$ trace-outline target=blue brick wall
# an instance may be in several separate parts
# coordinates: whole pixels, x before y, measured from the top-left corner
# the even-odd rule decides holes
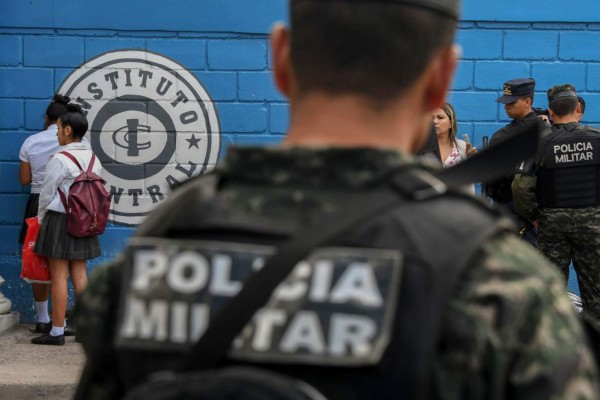
[[[22,42],[21,37],[15,36],[0,36],[0,49],[3,49],[0,53],[0,66],[17,66],[21,64],[22,60]]]
[[[25,36],[23,46],[23,65],[26,67],[69,67],[73,65],[78,65],[84,61],[84,39],[75,37],[59,37],[37,36]]]
[[[503,84],[506,80],[519,77],[533,77],[536,81],[536,95],[533,106],[547,108],[546,90],[558,83],[572,83],[586,100],[587,107],[583,122],[592,125],[600,125],[600,110],[597,106],[596,92],[600,91],[600,57],[595,50],[600,44],[600,39],[597,24],[576,22],[572,23],[548,23],[538,16],[527,15],[528,20],[541,22],[522,22],[522,17],[510,18],[503,12],[496,13],[494,19],[487,8],[501,6],[496,2],[477,3],[477,11],[473,2],[464,1],[462,11],[468,11],[466,15],[476,15],[482,20],[462,21],[456,39],[462,50],[462,58],[458,66],[449,100],[456,108],[459,121],[459,129],[471,135],[475,145],[481,146],[482,136],[489,136],[508,121],[503,108],[493,101],[501,95]],[[600,3],[593,6],[587,13],[600,10]],[[519,10],[527,9],[526,5],[520,4]],[[588,16],[580,21],[590,21]],[[508,7],[504,2],[501,8]]]
[[[263,70],[267,68],[267,40],[237,40],[235,41],[225,39],[209,41],[207,47],[208,65],[211,70]]]
[[[106,51],[128,48],[147,50],[169,57],[190,70],[207,90],[215,104],[221,127],[220,160],[233,145],[270,145],[282,142],[289,123],[289,107],[285,99],[276,89],[272,80],[268,33],[274,21],[286,19],[286,0],[172,0],[167,5],[161,0],[134,1],[42,0],[32,2],[0,0],[0,149],[0,274],[10,281],[2,289],[11,297],[27,321],[33,318],[29,287],[18,278],[19,250],[16,241],[29,188],[20,186],[18,180],[18,151],[24,139],[42,128],[44,112],[49,100],[66,77],[81,63]],[[508,121],[503,109],[494,101],[501,93],[504,81],[516,77],[534,77],[537,81],[536,107],[547,107],[544,91],[556,83],[572,82],[586,99],[588,108],[583,122],[600,125],[600,57],[597,51],[600,44],[600,4],[595,0],[581,0],[576,7],[567,7],[562,0],[547,0],[542,8],[537,4],[513,0],[463,0],[463,16],[455,41],[462,46],[462,56],[449,96],[457,111],[460,132],[469,134],[474,144],[481,147],[482,136],[489,136]],[[101,239],[103,256],[90,262],[90,270],[101,262],[114,258],[123,248],[133,228],[111,225]]]
[[[598,59],[597,47],[600,42],[600,32],[562,32],[560,36],[560,59],[566,60],[594,61]]]
[[[582,23],[586,22],[597,23],[598,19],[597,11],[599,6],[597,0],[578,0],[575,7],[572,2],[571,4],[562,0],[547,0],[542,3],[533,1],[511,0],[462,0],[462,18],[467,21],[499,21],[511,23],[512,22],[544,22],[548,21],[559,22],[563,22]]]

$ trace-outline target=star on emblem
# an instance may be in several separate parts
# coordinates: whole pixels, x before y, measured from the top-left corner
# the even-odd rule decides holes
[[[203,139],[196,139],[194,134],[193,133],[190,139],[186,139],[187,142],[188,140],[189,145],[188,149],[190,149],[193,147],[195,147],[199,149],[198,142],[199,142]]]

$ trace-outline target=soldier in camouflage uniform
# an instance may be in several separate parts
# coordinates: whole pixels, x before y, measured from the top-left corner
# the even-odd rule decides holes
[[[432,111],[442,106],[458,57],[452,45],[458,17],[459,1],[290,0],[291,32],[278,24],[271,38],[275,81],[280,90],[290,98],[291,123],[284,147],[231,149],[224,163],[214,172],[185,183],[147,218],[135,234],[125,256],[93,272],[86,291],[77,302],[77,333],[89,360],[76,397],[82,399],[116,398],[150,372],[172,368],[192,342],[186,330],[177,329],[182,313],[176,312],[167,326],[160,313],[146,320],[152,297],[139,304],[138,313],[131,312],[138,286],[141,295],[163,296],[161,304],[185,311],[185,295],[175,304],[170,302],[168,283],[186,286],[194,274],[165,281],[157,275],[177,273],[173,258],[186,256],[188,264],[211,265],[210,299],[203,298],[198,310],[239,290],[241,269],[260,264],[261,255],[307,226],[321,223],[348,203],[355,203],[383,183],[392,170],[414,170],[427,174],[412,156],[427,136]],[[362,347],[344,346],[330,333],[335,320],[297,333],[307,339],[299,344],[290,334],[280,343],[279,328],[288,330],[287,320],[273,317],[270,331],[249,350],[245,348],[247,338],[258,333],[249,328],[235,343],[225,364],[244,363],[279,372],[306,381],[332,400],[413,398],[403,390],[403,372],[431,358],[427,399],[599,399],[598,373],[579,321],[567,297],[559,273],[543,257],[502,227],[502,219],[479,200],[461,193],[445,193],[439,188],[426,200],[407,200],[404,206],[393,207],[350,231],[329,246],[322,266],[343,263],[340,275],[366,265],[381,254],[395,255],[394,278],[380,280],[378,275],[345,288],[354,293],[388,284],[399,297],[381,302],[376,289],[369,301],[341,301],[325,290],[342,278],[324,275],[312,281],[312,315],[323,315],[326,302],[334,311],[345,310],[344,315],[366,310],[360,321],[370,320],[369,308],[393,312],[389,327],[374,325],[374,336],[386,331],[385,345],[375,351],[364,338],[356,338]],[[437,278],[430,273],[441,263],[454,263],[449,254],[465,254],[465,268],[446,302],[437,309],[421,310],[432,287],[444,283],[444,269]],[[433,315],[440,314],[439,341],[430,351],[402,353],[404,338],[419,346],[420,323]],[[316,277],[313,262],[298,263],[296,280],[274,293],[273,301]],[[231,256],[213,265],[206,246],[253,260],[244,264]],[[483,238],[468,235],[472,221],[491,228]],[[350,265],[342,260],[360,256],[364,261]],[[311,301],[302,297],[292,307],[302,307]],[[299,310],[284,315],[296,320]],[[203,258],[193,249],[203,245]],[[336,358],[339,352],[348,356],[343,362]],[[214,271],[228,271],[228,280]],[[316,344],[329,340],[325,350]],[[347,335],[355,335],[359,324]]]
[[[583,307],[585,311],[596,318],[600,318],[600,260],[598,256],[600,249],[600,189],[596,176],[600,171],[600,129],[579,125],[580,113],[577,96],[573,84],[556,85],[548,91],[549,109],[554,122],[552,133],[542,139],[538,155],[534,161],[524,163],[516,176],[512,187],[514,195],[515,207],[520,214],[539,227],[539,249],[558,266],[567,280],[571,261],[577,274]]]

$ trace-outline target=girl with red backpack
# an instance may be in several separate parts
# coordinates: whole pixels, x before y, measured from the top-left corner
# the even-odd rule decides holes
[[[52,328],[50,332],[32,339],[32,343],[44,345],[64,345],[65,317],[67,305],[67,281],[69,274],[77,297],[87,285],[86,260],[100,256],[100,244],[97,236],[81,237],[70,236],[67,232],[67,215],[59,192],[68,193],[71,185],[82,171],[69,157],[61,152],[54,155],[48,163],[39,199],[38,218],[41,226],[39,235],[34,249],[35,253],[48,257],[51,274],[52,318]],[[88,127],[88,123],[80,107],[75,104],[68,104],[66,113],[60,116],[57,122],[58,129],[57,136],[62,152],[66,151],[75,158],[84,171],[95,158],[91,171],[100,177],[102,170],[101,163],[82,141]]]

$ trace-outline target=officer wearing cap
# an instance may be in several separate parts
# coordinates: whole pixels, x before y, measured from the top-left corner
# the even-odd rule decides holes
[[[530,123],[534,120],[538,122],[539,128],[542,136],[548,134],[548,127],[537,116],[532,107],[534,95],[535,84],[535,80],[530,78],[520,78],[507,81],[504,85],[503,95],[496,100],[499,103],[504,104],[505,111],[508,117],[512,119],[510,123],[493,134],[489,142],[490,147],[500,143],[513,135],[522,126]],[[485,184],[484,189],[485,195],[489,197],[494,203],[508,211],[513,217],[517,225],[518,232],[523,239],[531,243],[532,245],[537,246],[537,229],[517,214],[514,209],[511,185],[514,175],[511,175],[505,177]]]
[[[271,37],[274,77],[278,88],[290,98],[291,120],[284,147],[230,149],[226,160],[215,171],[183,184],[140,225],[123,258],[95,271],[77,305],[77,331],[88,361],[77,399],[117,398],[154,371],[171,369],[215,315],[217,302],[223,303],[239,292],[244,275],[261,267],[277,247],[309,228],[318,229],[348,206],[367,207],[369,199],[390,191],[389,175],[408,177],[394,181],[398,203],[355,225],[339,237],[318,246],[271,296],[271,300],[237,338],[222,365],[247,365],[284,374],[307,383],[329,399],[351,400],[378,399],[600,399],[597,371],[558,272],[543,257],[504,228],[508,221],[471,195],[446,187],[412,157],[428,136],[431,112],[442,106],[459,56],[453,44],[460,2],[452,0],[290,0],[291,29],[276,24]],[[454,286],[450,277],[456,263],[464,266]],[[428,300],[441,291],[448,294],[446,300],[433,304]]]
[[[539,249],[561,269],[566,281],[571,261],[577,274],[584,312],[600,320],[600,260],[598,253],[600,246],[600,181],[596,178],[600,173],[600,132],[597,128],[579,125],[579,113],[578,98],[574,86],[569,83],[552,87],[548,92],[549,111],[553,120],[552,133],[541,140],[539,155],[531,162],[526,162],[519,168],[512,185],[516,211],[539,227]]]

